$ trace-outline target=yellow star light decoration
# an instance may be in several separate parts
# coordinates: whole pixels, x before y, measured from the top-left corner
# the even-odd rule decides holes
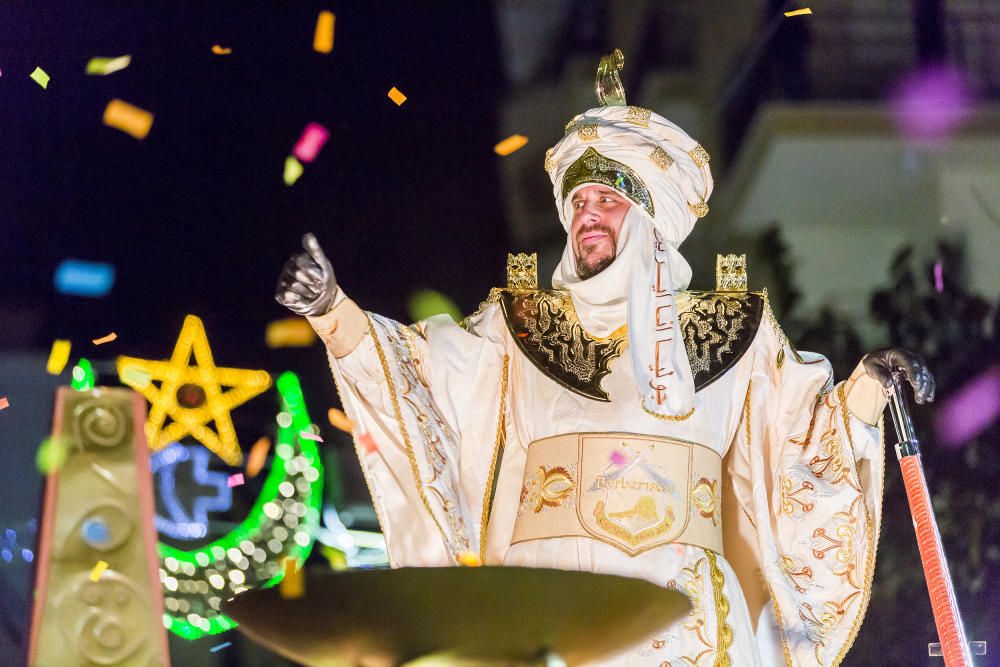
[[[231,410],[268,389],[271,384],[270,375],[264,371],[216,367],[202,321],[194,315],[187,315],[170,361],[155,361],[122,356],[117,363],[119,376],[123,382],[140,392],[152,404],[145,427],[149,448],[157,450],[190,435],[233,467],[242,464],[242,455],[230,414]],[[216,429],[211,429],[207,423],[214,420]],[[189,366],[193,354],[196,364]],[[158,388],[151,381],[160,381]],[[173,421],[166,425],[167,416]]]

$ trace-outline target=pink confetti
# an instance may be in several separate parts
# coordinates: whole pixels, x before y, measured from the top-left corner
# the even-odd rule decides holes
[[[358,436],[361,441],[364,445],[365,451],[366,454],[370,454],[378,451],[378,448],[371,435],[367,431]]]
[[[311,163],[317,156],[329,137],[329,131],[323,126],[314,122],[310,122],[305,128],[301,136],[293,149],[293,153],[302,163]]]
[[[610,460],[613,465],[623,465],[627,463],[628,459],[619,451],[614,451],[611,455]]]
[[[230,488],[243,485],[245,481],[242,473],[238,473],[229,476],[228,480],[228,485]]]
[[[302,438],[318,442],[323,442],[322,437],[317,434],[312,433],[307,431],[301,431],[299,435]]]
[[[937,412],[936,429],[942,444],[953,447],[961,446],[974,438],[989,426],[1000,414],[1000,366],[994,366],[982,374],[972,379],[950,396]]]
[[[942,293],[944,288],[943,273],[943,269],[940,260],[935,262],[933,269],[934,273],[935,288],[938,293]]]

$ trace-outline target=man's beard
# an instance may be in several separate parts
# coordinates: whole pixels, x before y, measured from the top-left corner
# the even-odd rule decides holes
[[[591,260],[578,254],[576,256],[576,264],[578,276],[581,280],[585,280],[595,276],[612,264],[617,254],[617,241],[610,227],[603,225],[593,225],[582,230],[577,234],[578,238],[593,231],[600,231],[606,234],[612,246],[610,255],[604,256]]]

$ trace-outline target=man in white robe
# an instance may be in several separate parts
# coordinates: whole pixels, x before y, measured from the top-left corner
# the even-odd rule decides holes
[[[551,290],[539,290],[517,258],[509,269],[509,282],[460,325],[443,315],[409,326],[360,309],[337,284],[331,266],[312,234],[304,239],[305,251],[291,257],[279,281],[277,300],[309,319],[324,342],[345,410],[356,426],[355,444],[394,567],[455,565],[472,553],[485,564],[573,569],[638,577],[685,592],[694,606],[686,618],[607,663],[626,665],[760,665],[754,629],[767,603],[780,630],[780,651],[791,665],[837,665],[854,641],[868,605],[881,517],[884,385],[894,371],[910,380],[919,402],[933,399],[933,379],[918,356],[897,348],[868,354],[848,380],[836,384],[823,356],[794,350],[780,328],[763,293],[748,292],[737,266],[719,292],[686,292],[690,270],[677,248],[707,209],[712,184],[708,153],[678,127],[647,109],[612,104],[577,115],[545,160],[568,241]]]

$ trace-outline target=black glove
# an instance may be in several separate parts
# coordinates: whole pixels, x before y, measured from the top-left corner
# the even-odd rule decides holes
[[[887,389],[892,387],[892,374],[898,372],[911,384],[917,403],[933,402],[935,393],[935,382],[933,376],[923,359],[917,354],[903,348],[888,348],[869,353],[863,357],[862,362],[867,375],[881,382]]]
[[[285,264],[279,278],[275,295],[276,300],[281,304],[297,314],[305,316],[318,316],[326,314],[332,308],[338,287],[332,267],[313,234],[308,233],[303,236],[302,243],[305,250],[295,253]]]

